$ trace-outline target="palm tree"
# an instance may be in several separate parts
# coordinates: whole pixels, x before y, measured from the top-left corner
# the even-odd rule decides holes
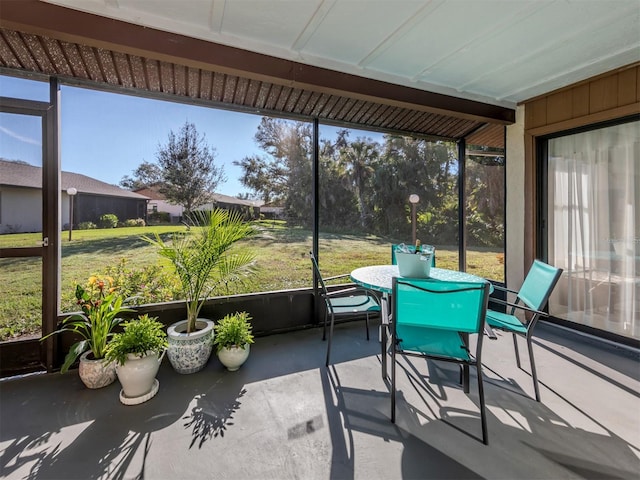
[[[187,333],[195,331],[198,315],[206,299],[219,288],[228,286],[232,282],[240,281],[255,271],[254,267],[255,253],[247,248],[236,247],[231,250],[235,243],[256,234],[254,228],[242,218],[241,213],[220,209],[216,209],[209,212],[198,211],[192,212],[189,232],[173,235],[171,242],[164,242],[157,233],[153,239],[146,236],[141,237],[158,248],[159,254],[171,261],[181,283],[187,309]]]
[[[360,223],[363,230],[367,225],[368,211],[365,199],[365,187],[367,179],[371,176],[374,171],[372,163],[379,155],[379,149],[378,144],[370,139],[359,137],[342,150],[342,161],[345,165],[346,172],[350,181],[354,186],[358,204],[358,210],[360,214]]]

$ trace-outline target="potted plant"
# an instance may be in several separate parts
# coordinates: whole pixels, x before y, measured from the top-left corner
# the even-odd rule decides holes
[[[202,369],[206,364],[211,354],[214,322],[199,317],[200,310],[207,298],[232,282],[238,282],[254,271],[255,253],[247,248],[240,247],[235,243],[256,233],[251,225],[244,221],[240,213],[221,209],[215,209],[209,212],[192,212],[189,230],[181,234],[174,234],[169,242],[165,242],[157,233],[154,238],[144,236],[143,239],[156,246],[160,255],[171,262],[179,279],[186,304],[187,318],[168,327],[168,357],[174,369],[179,373],[193,373]]]
[[[139,404],[152,398],[158,391],[159,383],[155,378],[167,347],[167,336],[164,330],[164,325],[155,318],[146,314],[140,316],[135,320],[130,320],[122,323],[123,331],[114,335],[106,348],[105,355],[106,360],[115,363],[117,376],[122,386],[120,397],[122,403],[128,405]]]
[[[89,388],[95,389],[104,387],[114,382],[116,377],[115,364],[104,360],[106,347],[113,334],[113,330],[122,320],[118,315],[135,310],[123,306],[124,299],[113,286],[113,281],[110,277],[100,278],[92,276],[89,280],[86,288],[80,285],[76,285],[75,296],[82,313],[73,314],[62,321],[60,328],[40,340],[44,340],[54,334],[65,332],[72,332],[82,336],[81,340],[72,345],[61,368],[61,373],[65,373],[80,355],[79,375],[84,384]]]
[[[236,371],[248,358],[250,351],[250,344],[255,342],[252,333],[252,327],[250,323],[251,318],[247,312],[237,312],[233,314],[227,315],[214,326],[215,332],[214,342],[219,360],[230,371]]]

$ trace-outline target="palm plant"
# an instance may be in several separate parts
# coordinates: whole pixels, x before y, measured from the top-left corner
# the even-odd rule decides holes
[[[232,282],[238,282],[254,272],[254,263],[255,255],[249,248],[236,246],[231,250],[235,243],[255,234],[255,229],[245,221],[240,213],[221,209],[215,209],[209,212],[194,212],[191,216],[190,228],[187,232],[173,235],[170,242],[165,242],[157,233],[153,239],[145,235],[141,238],[157,247],[160,255],[170,260],[180,281],[187,308],[187,333],[195,331],[197,318],[205,301],[214,291],[221,290]]]

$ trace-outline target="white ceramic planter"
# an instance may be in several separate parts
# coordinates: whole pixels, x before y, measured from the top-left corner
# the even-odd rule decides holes
[[[176,323],[170,326],[167,331],[168,337],[168,344],[167,355],[175,371],[182,374],[187,374],[194,373],[202,369],[207,363],[211,354],[213,346],[214,330],[214,321],[203,319],[197,319],[196,323],[197,331],[186,334],[187,321],[185,320]]]
[[[116,370],[117,376],[122,386],[122,393],[121,397],[131,400],[142,399],[147,400],[152,397],[146,398],[152,390],[156,382],[155,379],[157,373],[163,356],[159,357],[156,352],[149,351],[145,356],[141,357],[134,354],[128,354],[124,365],[117,365]]]
[[[114,382],[116,378],[115,363],[111,362],[107,363],[102,359],[95,360],[97,359],[87,358],[91,354],[90,350],[83,353],[80,358],[79,369],[79,375],[85,386],[91,389],[96,389],[104,387]]]
[[[248,357],[250,352],[250,345],[245,343],[244,347],[240,347],[234,346],[229,348],[223,347],[217,354],[220,361],[229,371],[235,371],[239,369],[242,364],[244,364]]]

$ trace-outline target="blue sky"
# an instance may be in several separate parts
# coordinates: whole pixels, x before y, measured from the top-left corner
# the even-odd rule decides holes
[[[159,144],[165,144],[170,131],[177,133],[186,121],[194,123],[198,131],[205,135],[207,143],[215,149],[216,165],[223,165],[227,181],[216,188],[218,193],[234,196],[247,191],[238,180],[241,170],[232,163],[246,156],[263,154],[253,139],[262,116],[125,95],[109,93],[77,87],[61,86],[61,154],[62,170],[86,175],[116,185],[143,161],[154,162]],[[35,165],[41,165],[40,128],[38,119],[2,113],[0,117],[0,157],[12,160],[23,160]],[[0,96],[46,101],[49,97],[49,83],[0,76]],[[338,128],[321,126],[321,137],[333,137]],[[351,139],[365,135],[380,140],[381,134],[353,131]]]

